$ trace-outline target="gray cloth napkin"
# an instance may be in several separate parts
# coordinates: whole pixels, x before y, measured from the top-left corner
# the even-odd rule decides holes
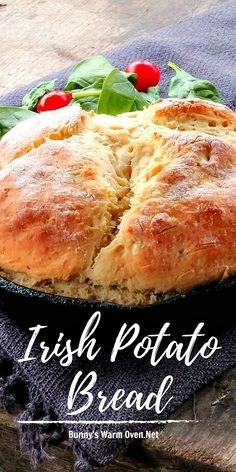
[[[236,362],[236,332],[234,320],[227,329],[223,329],[219,336],[222,347],[213,358],[206,360],[201,359],[188,368],[175,360],[163,361],[155,368],[151,367],[146,360],[135,361],[132,355],[123,356],[114,365],[109,362],[109,352],[105,347],[101,354],[92,364],[83,359],[78,359],[69,369],[62,369],[55,361],[46,366],[37,361],[19,366],[16,361],[24,352],[29,340],[27,330],[13,317],[5,303],[0,314],[0,344],[2,351],[3,366],[13,360],[13,373],[5,376],[5,380],[2,384],[2,403],[7,404],[7,398],[20,378],[26,381],[29,392],[29,402],[22,414],[23,419],[34,419],[43,416],[65,418],[68,389],[75,373],[80,369],[84,371],[95,370],[99,376],[94,394],[103,389],[111,397],[117,388],[124,388],[127,392],[134,389],[145,394],[157,391],[164,376],[171,373],[176,380],[172,389],[173,400],[159,419],[164,419],[180,404],[196,390]],[[236,1],[232,1],[219,8],[141,37],[105,53],[106,57],[116,66],[122,68],[131,60],[143,58],[156,62],[162,70],[161,89],[165,95],[167,91],[167,83],[171,75],[166,65],[170,59],[193,74],[213,81],[222,93],[223,101],[232,108],[236,108],[236,94],[235,79],[236,75],[235,54],[236,30]],[[72,445],[77,455],[77,471],[87,471],[95,464],[105,464],[124,451],[131,442],[126,439],[104,440],[100,439],[74,441]],[[44,457],[46,444],[42,442],[41,430],[24,426],[21,430],[21,441],[24,451],[29,451],[35,464]],[[215,317],[232,312],[233,291],[230,298],[222,292],[220,296],[213,295],[206,305],[206,300],[193,307],[201,313],[214,313]],[[125,420],[136,419],[146,421],[154,419],[154,412],[145,410],[138,412],[129,410],[106,414],[105,419]],[[1,99],[0,104],[19,105],[22,97],[31,85],[12,92]],[[174,306],[170,305],[166,312],[166,320],[174,318],[172,332],[178,325],[178,318],[190,317],[189,308],[177,313]],[[99,414],[96,400],[92,409],[80,415],[79,419],[94,420],[104,419],[103,415]],[[148,425],[124,425],[112,426],[113,431],[121,430],[141,431],[152,428]],[[71,68],[49,76],[58,78],[58,87],[63,85]],[[71,429],[87,431],[105,429],[105,427],[99,424],[86,426],[72,426]],[[106,317],[102,326],[104,331],[111,337],[113,312],[109,322]],[[214,334],[215,325],[212,317],[207,328]],[[158,331],[158,308],[154,307],[152,316],[156,318]],[[37,315],[33,313],[31,326],[37,325]],[[58,429],[52,433],[52,438],[60,437]],[[53,327],[53,321],[48,314],[48,325]],[[65,437],[65,429],[61,429],[61,438]],[[76,339],[79,337],[80,327]]]

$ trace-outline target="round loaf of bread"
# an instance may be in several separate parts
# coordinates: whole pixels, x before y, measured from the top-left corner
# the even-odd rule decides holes
[[[142,111],[124,114],[115,117],[84,112],[77,106],[67,107],[56,111],[43,113],[20,123],[3,137],[0,143],[0,260],[1,274],[21,284],[62,295],[102,299],[120,303],[150,303],[156,301],[160,295],[187,290],[197,285],[224,278],[236,272],[236,113],[222,105],[195,99],[189,100],[167,99],[158,101]]]

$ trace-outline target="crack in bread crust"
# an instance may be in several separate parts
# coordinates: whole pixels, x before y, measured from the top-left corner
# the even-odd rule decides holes
[[[143,111],[125,114],[116,117],[83,113],[78,107],[71,107],[38,118],[38,130],[30,121],[17,125],[24,131],[21,136],[16,127],[4,137],[0,144],[3,169],[0,173],[0,209],[4,217],[0,225],[0,266],[7,277],[23,285],[58,294],[93,299],[100,299],[127,304],[145,304],[160,301],[160,294],[185,290],[197,285],[226,277],[236,272],[236,114],[224,106],[200,100],[183,100],[167,99],[156,102]]]

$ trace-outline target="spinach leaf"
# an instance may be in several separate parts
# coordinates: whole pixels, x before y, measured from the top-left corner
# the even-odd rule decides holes
[[[137,91],[129,80],[128,74],[124,74],[117,69],[112,69],[110,73],[105,78],[99,78],[91,85],[83,88],[72,90],[71,92],[73,99],[73,103],[79,103],[84,110],[93,110],[98,113],[105,113],[115,115],[125,112],[143,109],[149,102]]]
[[[84,110],[88,111],[92,110],[96,112],[97,112],[97,107],[103,84],[104,79],[98,79],[93,85],[79,89],[72,90],[71,92],[73,99],[71,103],[72,106],[75,103],[79,103]]]
[[[34,115],[35,113],[31,111],[22,108],[14,107],[0,106],[0,138],[12,128],[16,126],[19,122],[27,119]]]
[[[104,79],[97,79],[93,84],[86,87],[81,88],[72,90],[70,92],[72,96],[74,99],[78,99],[92,95],[100,95],[102,87],[103,87]]]
[[[173,63],[169,61],[168,66],[174,70],[175,70],[176,74],[171,80],[169,86],[169,97],[174,98],[193,98],[195,97],[203,99],[211,100],[217,102],[221,102],[220,94],[216,87],[210,81],[197,78],[189,74]]]
[[[64,90],[72,90],[78,87],[88,87],[96,82],[100,79],[104,80],[105,78],[111,71],[114,67],[102,56],[93,56],[93,57],[83,60],[77,65],[75,67],[69,77],[66,85]]]
[[[92,85],[95,87],[98,81],[103,82],[109,73],[114,70],[114,66],[109,63],[103,56],[93,56],[93,57],[83,60],[77,65],[75,67],[69,77],[66,85],[64,90],[72,90],[76,88],[86,88]],[[133,73],[129,73],[122,71],[121,73],[133,84],[135,84],[137,80],[137,74]]]
[[[45,95],[45,94],[54,90],[56,80],[51,80],[49,81],[41,82],[31,90],[23,97],[22,102],[22,106],[27,109],[30,110],[35,110],[36,107],[40,98]]]
[[[95,112],[97,112],[97,108],[99,99],[99,97],[93,96],[87,96],[89,97],[79,98],[73,99],[70,103],[70,105],[75,105],[73,104],[79,103],[82,109],[86,111],[90,111],[92,110]]]
[[[142,95],[138,92],[125,76],[117,69],[113,69],[104,81],[99,100],[98,104],[98,108],[97,112],[106,114],[115,115],[126,112],[138,110],[142,110],[146,106],[148,105],[148,101],[144,99]]]
[[[150,103],[151,103],[159,99],[160,97],[160,90],[158,85],[153,87],[148,88],[147,92],[141,92],[141,94],[145,100],[146,100]]]
[[[138,76],[136,73],[130,72],[121,71],[122,75],[124,75],[124,77],[126,77],[134,86],[136,82],[137,82]]]

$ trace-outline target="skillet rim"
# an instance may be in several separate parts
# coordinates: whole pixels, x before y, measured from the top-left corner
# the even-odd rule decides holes
[[[127,305],[115,303],[107,301],[87,299],[58,295],[45,292],[21,285],[2,276],[0,276],[0,298],[2,291],[7,292],[8,295],[15,295],[32,300],[42,300],[46,302],[51,303],[54,305],[67,306],[77,306],[81,308],[92,308],[96,310],[104,308],[112,310],[113,309],[120,310],[121,312],[128,311],[137,310],[140,312],[143,310],[151,310],[157,306],[170,305],[174,305],[179,302],[184,301],[188,301],[195,298],[197,296],[202,296],[209,293],[221,292],[232,289],[236,287],[236,274],[228,278],[220,281],[215,281],[197,286],[189,290],[171,295],[170,297],[157,303],[141,305]]]

